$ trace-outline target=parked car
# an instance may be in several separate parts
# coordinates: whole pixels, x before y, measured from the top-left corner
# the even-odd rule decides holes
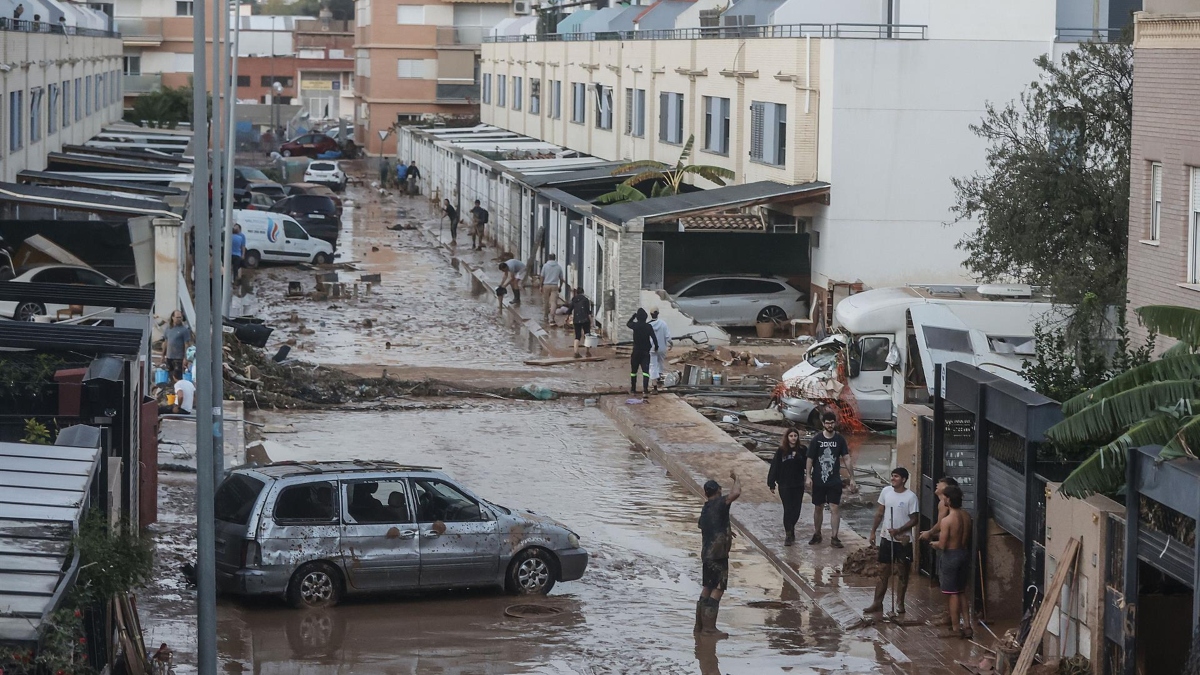
[[[117,288],[121,286],[118,282],[88,267],[62,264],[46,264],[18,268],[9,282],[25,282],[71,284],[90,286],[104,286]],[[17,301],[0,301],[0,316],[20,321],[33,321],[35,316],[49,314],[53,316],[60,310],[68,309],[69,305],[47,304],[32,300],[19,300]],[[84,306],[84,315],[102,311],[107,308]]]
[[[667,290],[680,309],[699,323],[734,326],[751,326],[760,321],[782,321],[807,315],[807,301],[805,294],[778,278],[746,276],[699,276],[679,282]]]
[[[340,225],[340,220],[337,214],[336,206],[331,198],[319,195],[300,194],[286,197],[275,203],[270,210],[277,213],[283,213],[299,221],[310,234],[326,241],[336,247]]]
[[[247,191],[247,199],[241,208],[253,210],[269,211],[278,200],[264,192],[256,191]]]
[[[239,595],[279,596],[299,608],[331,606],[347,595],[461,587],[501,587],[514,594],[546,594],[557,582],[581,579],[589,559],[576,534],[555,520],[529,512],[502,507],[480,498],[435,468],[399,465],[394,462],[286,462],[233,470],[217,491],[215,500],[217,581],[221,591]]]
[[[272,180],[264,173],[261,170],[249,167],[234,166],[234,187],[239,190],[246,190],[252,187],[273,186],[282,192],[282,187],[276,182]]]
[[[283,143],[279,151],[284,157],[299,156],[304,156],[316,158],[319,154],[339,150],[337,141],[323,133],[308,133]]]
[[[330,160],[318,160],[309,163],[304,175],[304,181],[308,183],[324,185],[337,192],[345,190],[347,179],[338,162]]]
[[[343,206],[341,198],[337,195],[328,187],[324,185],[318,185],[310,183],[292,183],[284,186],[285,193],[289,196],[300,194],[312,194],[326,196],[332,199],[335,205],[338,217],[341,218],[343,211]]]
[[[288,216],[261,210],[234,210],[234,221],[239,224],[246,239],[243,263],[247,268],[256,268],[262,261],[277,262],[312,262],[316,264],[323,264],[333,261],[333,246],[328,242],[310,235],[296,220]]]
[[[247,190],[252,193],[260,193],[265,195],[271,199],[276,201],[286,196],[284,189],[280,184],[273,182],[252,182]]]

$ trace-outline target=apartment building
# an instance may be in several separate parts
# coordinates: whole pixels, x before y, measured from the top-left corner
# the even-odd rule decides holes
[[[42,22],[7,20],[0,23],[0,181],[14,182],[18,172],[26,169],[43,170],[48,154],[60,150],[65,144],[81,144],[100,132],[102,126],[120,119],[122,90],[121,72],[122,42],[117,34],[109,31],[104,17],[96,12],[78,13],[76,7],[50,0],[41,0],[35,5]],[[58,21],[57,15],[65,16],[65,28]]]
[[[626,23],[645,21],[649,10],[594,13],[562,21],[556,34],[538,35],[520,21],[503,26],[483,46],[481,68],[481,121],[606,160],[653,159],[674,165],[687,138],[695,136],[694,162],[730,168],[739,182],[829,183],[828,202],[766,209],[762,217],[777,225],[792,224],[809,235],[811,282],[815,293],[844,282],[880,287],[911,283],[971,283],[956,245],[976,224],[951,222],[955,195],[951,180],[983,169],[985,145],[968,127],[982,118],[987,103],[1013,100],[1038,74],[1034,59],[1072,47],[1060,40],[1108,36],[1111,16],[1094,12],[1065,39],[1059,26],[1085,20],[1075,1],[1021,0],[1012,3],[850,0],[834,4],[805,0],[741,0],[722,9],[701,0],[673,15],[674,28],[628,29]]]
[[[357,136],[371,154],[396,152],[395,135],[381,141],[380,132],[386,133],[396,125],[434,116],[461,120],[477,118],[479,109],[479,52],[482,39],[494,25],[514,16],[514,9],[529,14],[529,3],[524,0],[502,0],[491,2],[422,2],[418,0],[356,0],[356,67],[355,71]]]
[[[1145,11],[1137,14],[1135,25],[1134,56],[1133,113],[1131,149],[1128,263],[1128,301],[1130,309],[1158,303],[1200,308],[1200,77],[1200,0],[1145,0]],[[1164,351],[1174,341],[1159,337],[1156,347]]]

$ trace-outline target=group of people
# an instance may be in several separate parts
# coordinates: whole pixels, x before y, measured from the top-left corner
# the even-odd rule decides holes
[[[644,308],[638,308],[627,322],[627,327],[633,331],[633,348],[630,360],[630,395],[636,395],[639,371],[642,377],[642,397],[644,401],[651,392],[651,382],[654,381],[654,391],[658,391],[665,383],[665,371],[666,357],[671,345],[671,337],[668,324],[660,316],[659,310],[655,308],[648,314]]]
[[[831,546],[841,549],[838,508],[844,486],[855,486],[847,441],[836,429],[837,415],[829,410],[822,415],[822,428],[804,448],[797,429],[789,429],[772,459],[767,478],[768,488],[774,493],[777,487],[783,507],[785,546],[795,545],[795,533],[805,490],[811,494],[814,507],[814,532],[809,545],[823,543],[822,522],[825,505],[831,510]],[[889,590],[892,594],[892,611],[898,616],[906,613],[905,600],[913,559],[913,532],[919,522],[919,504],[915,493],[906,486],[910,475],[905,467],[896,467],[880,494],[869,537],[870,544],[878,546],[877,561],[888,567],[875,586],[873,601],[863,612],[869,614],[883,613]],[[941,477],[935,491],[939,504],[937,522],[917,538],[928,542],[938,551],[939,585],[948,602],[948,637],[972,638],[973,633],[963,597],[969,584],[971,516],[962,508],[963,491],[952,477]],[[698,523],[702,533],[702,592],[696,608],[696,633],[718,633],[715,626],[720,599],[728,585],[728,561],[731,539],[730,507],[742,493],[735,473],[730,473],[734,485],[726,495],[714,479],[704,484],[705,501]]]
[[[490,214],[481,204],[480,200],[475,200],[474,205],[469,213],[471,217],[471,226],[469,231],[472,241],[471,250],[483,250],[485,228],[490,219]],[[458,227],[462,216],[449,199],[444,199],[442,209],[450,224],[451,240],[451,245],[456,247]]]
[[[385,188],[393,185],[398,188],[403,189],[408,196],[418,194],[418,187],[417,183],[421,175],[415,159],[407,164],[402,159],[397,163],[393,173],[390,160],[382,157],[380,164],[380,186]]]
[[[195,394],[196,390],[194,382],[196,375],[195,352],[195,334],[185,322],[181,310],[175,310],[171,315],[164,331],[162,346],[162,364],[169,376],[161,392],[165,401],[159,407],[160,414],[195,414]]]

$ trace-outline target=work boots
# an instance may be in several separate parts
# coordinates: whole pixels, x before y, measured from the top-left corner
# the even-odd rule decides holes
[[[701,619],[702,633],[705,635],[721,637],[727,637],[727,634],[721,631],[716,628],[716,622],[719,611],[719,600],[711,598],[706,598],[701,600],[702,605],[701,612]]]
[[[794,528],[786,528],[786,536],[784,544],[786,546],[792,546],[795,542],[795,535]]]

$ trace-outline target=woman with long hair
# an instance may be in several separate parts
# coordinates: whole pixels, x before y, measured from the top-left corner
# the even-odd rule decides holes
[[[783,522],[786,535],[784,546],[792,546],[795,541],[795,526],[799,518],[803,499],[805,480],[806,447],[801,444],[799,431],[793,428],[786,431],[780,446],[772,459],[767,479],[768,488],[774,493],[777,485],[783,506]]]

